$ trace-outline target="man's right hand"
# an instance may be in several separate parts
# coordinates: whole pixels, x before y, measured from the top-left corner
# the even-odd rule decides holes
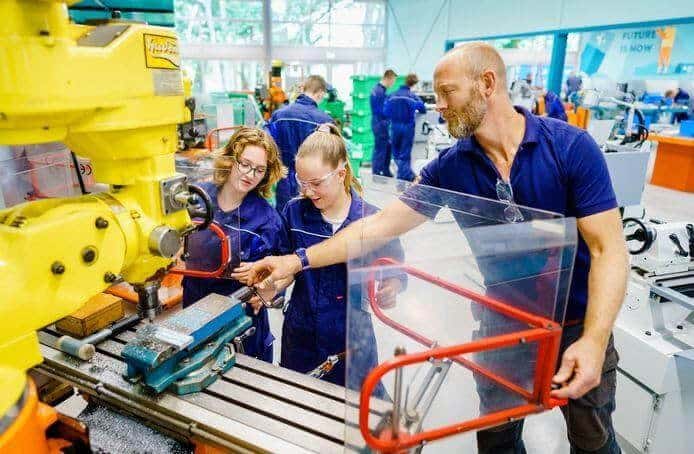
[[[254,263],[248,272],[248,281],[249,285],[257,285],[260,289],[270,285],[274,286],[275,282],[286,280],[291,278],[302,269],[301,261],[298,256],[293,254],[282,256],[268,256]]]

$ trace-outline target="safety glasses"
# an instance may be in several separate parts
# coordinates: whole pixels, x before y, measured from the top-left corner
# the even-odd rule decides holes
[[[510,183],[506,182],[501,179],[497,179],[496,186],[496,192],[498,200],[508,205],[504,209],[504,216],[506,220],[511,223],[522,222],[524,218],[514,199],[512,187]]]
[[[327,181],[332,177],[345,168],[344,164],[339,166],[334,170],[328,173],[322,177],[308,181],[304,181],[299,178],[297,174],[295,174],[295,178],[297,183],[302,190],[310,189],[315,190],[320,189],[324,184]]]

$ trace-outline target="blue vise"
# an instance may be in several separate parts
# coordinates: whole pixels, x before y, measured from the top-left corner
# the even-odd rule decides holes
[[[245,312],[245,303],[253,293],[253,289],[245,287],[228,297],[215,294],[211,294],[192,305],[162,320],[140,327],[135,336],[123,349],[121,354],[127,364],[126,379],[132,382],[142,382],[148,388],[158,393],[168,388],[180,395],[200,391],[208,386],[235,364],[237,350],[241,349],[243,339],[253,334],[254,330],[251,319]]]

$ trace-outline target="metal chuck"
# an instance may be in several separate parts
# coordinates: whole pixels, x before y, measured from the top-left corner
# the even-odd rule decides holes
[[[143,319],[149,320],[151,322],[161,311],[161,307],[158,295],[158,291],[160,287],[160,281],[150,281],[143,284],[134,285],[134,288],[138,295],[137,313]]]

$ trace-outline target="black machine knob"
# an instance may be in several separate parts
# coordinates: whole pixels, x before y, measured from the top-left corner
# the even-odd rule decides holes
[[[635,230],[631,233],[626,235],[625,239],[629,247],[631,242],[636,242],[637,245],[635,249],[629,248],[629,252],[630,254],[635,255],[643,253],[650,248],[655,238],[654,231],[648,228],[641,220],[634,218],[626,218],[622,220],[625,230],[635,225]]]
[[[694,261],[694,225],[692,224],[686,224],[686,229],[688,236],[689,254],[692,261]]]
[[[689,256],[688,252],[684,250],[677,235],[673,233],[669,235],[669,238],[672,242],[677,248],[678,249],[674,252],[678,255],[685,257]]]

